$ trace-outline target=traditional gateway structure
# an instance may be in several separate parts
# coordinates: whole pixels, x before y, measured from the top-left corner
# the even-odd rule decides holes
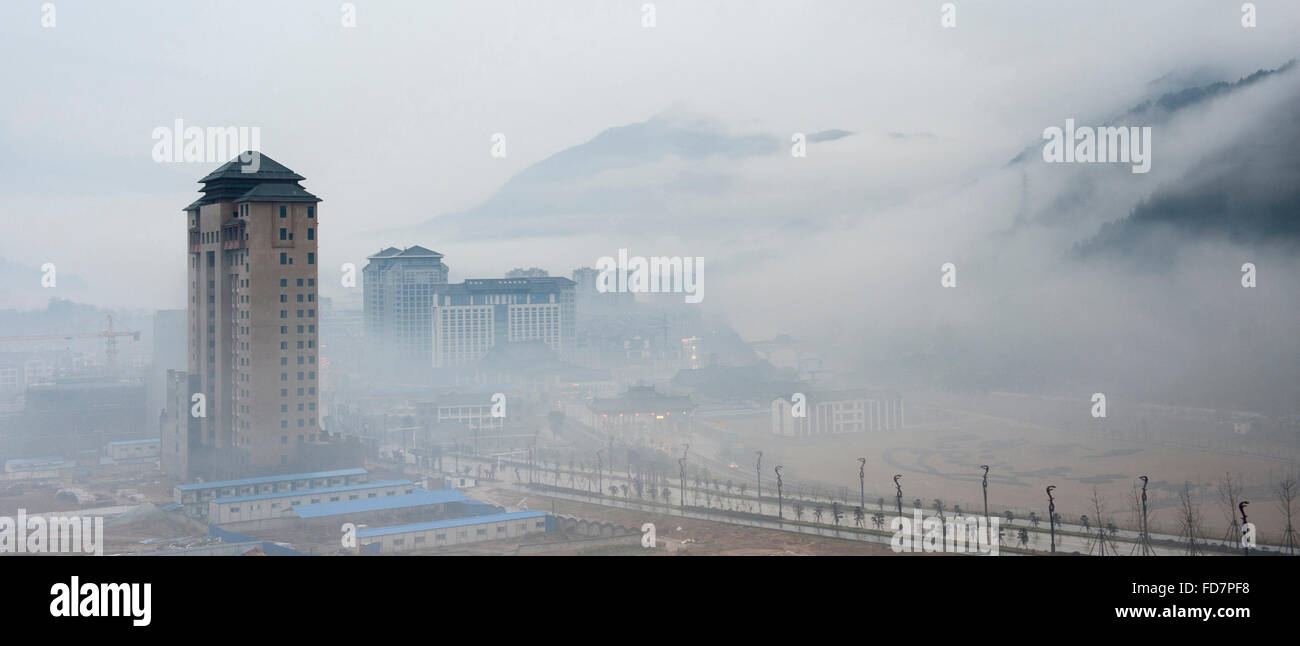
[[[810,391],[777,397],[771,402],[771,425],[773,434],[785,436],[799,437],[900,429],[904,427],[904,410],[902,397],[895,391],[860,389]]]
[[[652,386],[631,386],[625,393],[613,398],[593,398],[588,405],[588,425],[604,433],[624,434],[652,433],[660,431],[680,431],[688,428],[692,413],[696,407],[689,396],[661,394]]]

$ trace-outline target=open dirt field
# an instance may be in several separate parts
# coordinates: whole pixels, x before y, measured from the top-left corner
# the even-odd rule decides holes
[[[1094,484],[1103,500],[1106,518],[1122,526],[1134,525],[1128,499],[1138,475],[1148,474],[1152,530],[1176,533],[1177,492],[1185,480],[1193,484],[1194,497],[1199,500],[1206,535],[1217,539],[1226,529],[1227,515],[1214,489],[1226,472],[1242,476],[1246,486],[1244,498],[1251,501],[1250,518],[1259,528],[1261,540],[1274,541],[1284,525],[1271,488],[1285,470],[1296,465],[1283,461],[1112,439],[1108,434],[1070,431],[984,414],[915,404],[908,408],[908,427],[901,431],[797,439],[772,437],[764,423],[727,424],[727,430],[741,432],[750,453],[748,467],[752,470],[752,450],[764,450],[764,465],[783,464],[786,482],[801,486],[811,481],[823,483],[820,494],[844,497],[854,505],[858,497],[858,456],[865,457],[868,509],[882,496],[892,506],[895,494],[892,476],[901,473],[905,505],[920,497],[928,507],[939,497],[949,510],[956,503],[969,512],[982,508],[980,464],[990,464],[989,503],[993,513],[1008,507],[1023,518],[1031,508],[1044,517],[1047,504],[1044,488],[1056,484],[1057,512],[1072,523],[1083,513],[1095,518],[1091,497]]]

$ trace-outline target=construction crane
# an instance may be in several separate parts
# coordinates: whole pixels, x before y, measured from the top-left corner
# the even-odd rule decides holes
[[[114,319],[110,313],[106,318],[106,328],[98,332],[88,333],[0,337],[0,342],[31,342],[55,340],[66,340],[101,337],[105,339],[107,364],[110,375],[116,375],[117,341],[118,337],[130,336],[135,342],[140,340],[141,331],[118,331],[114,329]]]

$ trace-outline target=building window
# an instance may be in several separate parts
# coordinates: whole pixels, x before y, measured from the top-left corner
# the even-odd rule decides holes
[[[281,218],[285,218],[287,214],[287,207],[285,206],[280,206],[279,209],[279,217]]]

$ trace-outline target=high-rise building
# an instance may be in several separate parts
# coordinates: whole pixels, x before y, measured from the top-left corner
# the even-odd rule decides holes
[[[188,311],[179,309],[156,310],[153,316],[152,341],[152,351],[147,384],[147,421],[151,424],[159,423],[160,415],[167,404],[167,371],[172,370],[184,371],[188,368],[187,345]]]
[[[513,342],[541,341],[561,356],[567,355],[573,348],[575,340],[575,306],[574,281],[561,277],[496,279],[469,279],[461,283],[438,286],[434,291],[432,338],[433,348],[433,366],[439,367],[473,364],[495,346]]]
[[[600,270],[593,268],[584,267],[573,270],[572,279],[576,285],[575,289],[577,308],[584,320],[594,321],[596,317],[607,315],[617,312],[625,312],[635,304],[635,294],[627,291],[621,292],[600,292],[597,288],[600,276]]]
[[[390,247],[368,257],[369,262],[363,270],[365,336],[367,345],[379,365],[427,368],[431,365],[432,347],[432,325],[431,312],[434,286],[447,284],[448,268],[442,261],[443,255],[417,245],[401,250]]]
[[[297,463],[301,443],[318,440],[318,293],[317,289],[318,199],[298,183],[305,178],[266,156],[258,154],[257,164],[244,164],[238,157],[199,180],[204,195],[185,209],[188,225],[188,378],[191,394],[203,394],[204,414],[197,417],[197,450],[211,454],[205,463],[219,463],[223,472],[257,471]]]

